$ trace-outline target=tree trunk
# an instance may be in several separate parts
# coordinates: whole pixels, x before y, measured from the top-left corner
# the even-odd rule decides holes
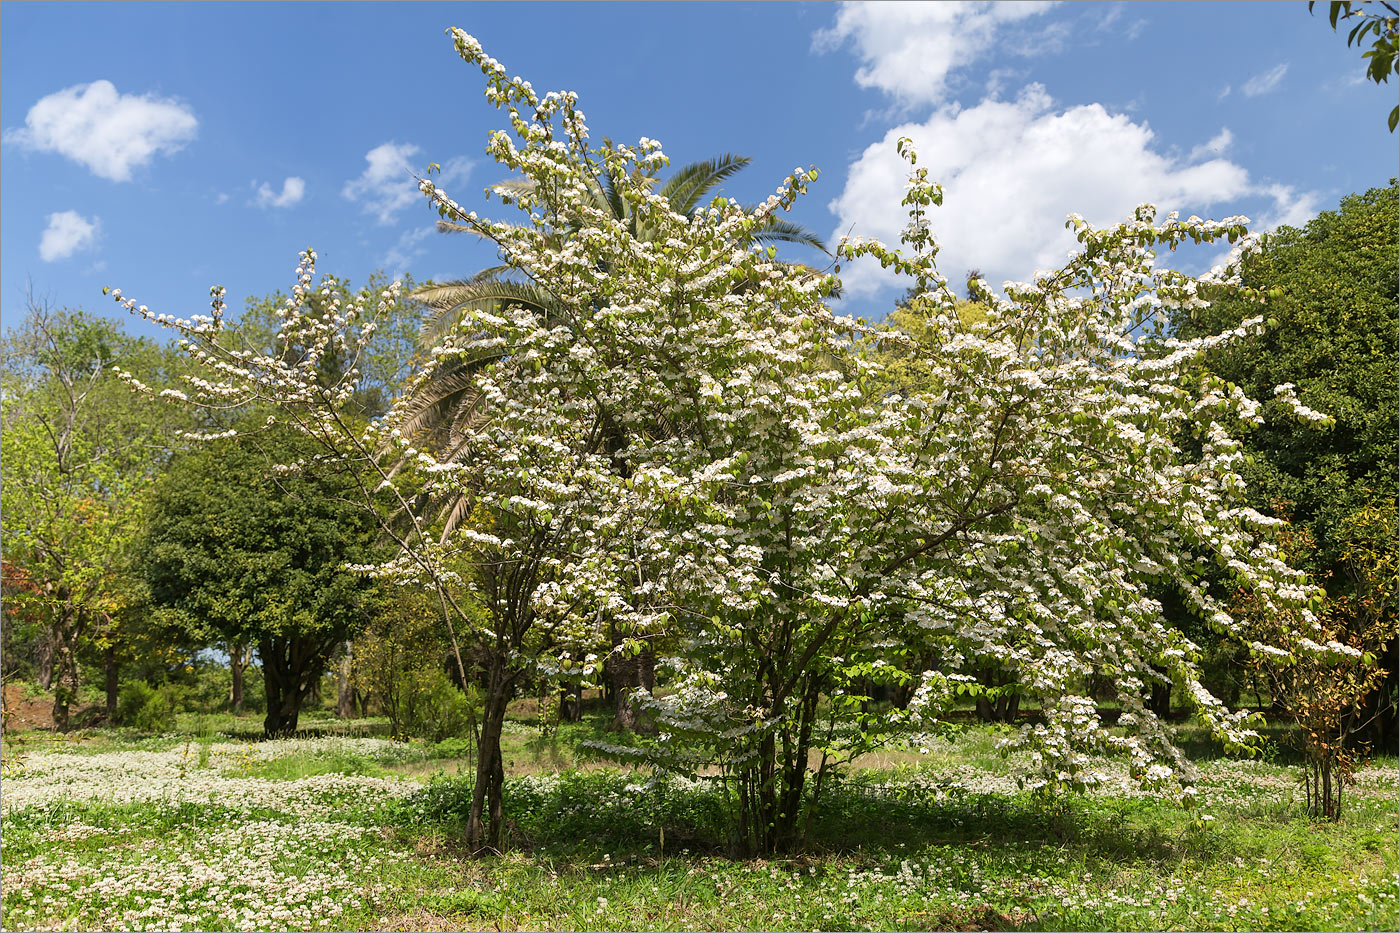
[[[116,659],[116,650],[114,646],[109,645],[103,650],[105,674],[105,712],[108,723],[114,722],[117,709],[119,687],[118,666]]]
[[[1001,693],[995,699],[980,695],[975,699],[977,713],[980,720],[986,722],[1013,722],[1019,709],[1019,695],[1014,693]],[[986,687],[1003,688],[1014,684],[1014,678],[1010,672],[994,667],[987,666],[979,671],[979,682]]]
[[[503,847],[503,792],[504,776],[500,743],[504,719],[513,682],[506,669],[507,658],[496,654],[489,662],[481,734],[478,751],[475,785],[466,828],[466,842],[474,855],[489,849],[499,853]]]
[[[80,675],[79,666],[73,646],[68,638],[55,638],[54,647],[54,693],[53,720],[56,731],[65,732],[70,728],[70,706],[76,703],[80,684]]]
[[[293,637],[264,639],[259,642],[259,654],[262,664],[267,704],[267,712],[264,725],[265,734],[271,737],[290,736],[296,731],[301,708],[317,684],[327,661],[327,656],[333,644],[320,643],[308,638]]]
[[[251,649],[242,642],[235,642],[230,645],[230,660],[231,686],[230,702],[232,711],[235,715],[242,714],[244,699],[244,675],[251,658]]]
[[[1369,728],[1364,731],[1366,737],[1376,750],[1382,753],[1395,754],[1400,748],[1400,711],[1395,702],[1400,683],[1400,637],[1390,639],[1380,657],[1379,667],[1386,672],[1381,682],[1362,706],[1362,716],[1369,720]]]
[[[653,690],[655,682],[655,652],[647,642],[637,655],[623,656],[614,651],[607,659],[604,666],[605,674],[611,682],[615,714],[611,727],[614,731],[631,732],[654,732],[654,727],[647,721],[640,719],[631,698],[638,688]],[[615,650],[623,643],[622,636],[614,632],[612,641]]]
[[[582,683],[576,683],[561,689],[560,712],[561,721],[579,723],[582,719]]]
[[[1150,707],[1153,713],[1162,719],[1166,719],[1170,713],[1170,702],[1172,685],[1168,683],[1154,682],[1151,686]]]
[[[264,723],[264,732],[269,737],[281,737],[293,735],[297,728],[301,702],[300,692],[295,685],[286,683],[275,666],[268,663],[264,656],[263,669],[267,710]]]
[[[34,649],[36,672],[39,685],[45,691],[50,690],[53,684],[54,666],[53,636],[51,631],[43,631],[36,640]]]
[[[338,688],[336,710],[337,717],[342,719],[354,717],[354,696],[351,688],[352,642],[348,640],[344,644],[344,654],[339,665],[337,686]]]

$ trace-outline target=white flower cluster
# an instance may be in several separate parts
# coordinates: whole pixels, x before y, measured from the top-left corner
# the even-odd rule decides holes
[[[1274,387],[1274,397],[1283,404],[1296,419],[1303,423],[1315,425],[1322,428],[1329,428],[1335,425],[1335,418],[1310,408],[1305,405],[1297,398],[1295,385],[1291,383],[1285,383]]]

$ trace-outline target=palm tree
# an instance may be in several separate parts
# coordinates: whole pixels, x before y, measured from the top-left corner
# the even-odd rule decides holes
[[[466,279],[422,286],[410,295],[429,309],[420,334],[424,352],[439,345],[468,311],[495,311],[508,306],[523,306],[545,316],[566,319],[567,315],[549,291],[534,282],[513,277],[510,266],[495,266]],[[492,360],[492,356],[458,361],[446,366],[405,400],[406,412],[402,432],[418,437],[422,446],[432,446],[443,460],[459,457],[483,415],[474,374]],[[726,153],[710,160],[691,163],[677,170],[657,191],[677,213],[689,214],[699,209],[718,186],[750,163],[750,158]],[[649,241],[655,233],[621,194],[622,179],[615,177],[611,168],[603,168],[591,190],[593,206],[625,224],[631,237]],[[794,243],[828,252],[822,239],[804,227],[772,215],[752,236],[755,244]],[[458,495],[438,503],[435,518],[442,522],[444,539],[467,517],[467,497]],[[511,181],[495,186],[499,190],[521,194],[533,190],[533,181]],[[440,231],[452,233],[476,233],[472,227],[447,220],[437,222]],[[661,182],[653,173],[637,179],[650,188]]]
[[[401,431],[418,437],[419,446],[435,448],[444,461],[461,457],[485,416],[476,375],[497,356],[493,354],[469,359],[455,358],[405,400],[406,416]],[[462,280],[420,287],[412,295],[431,309],[420,334],[424,351],[439,345],[469,311],[498,311],[503,308],[523,306],[568,326],[569,314],[553,294],[533,281],[513,276],[510,266],[497,266]],[[725,154],[710,160],[686,165],[673,174],[657,191],[677,213],[690,214],[700,208],[717,186],[751,162],[747,157]],[[655,636],[649,636],[636,654],[613,651],[604,669],[613,690],[615,705],[614,728],[634,732],[640,724],[629,698],[632,691],[655,686]],[[632,238],[646,242],[657,234],[620,191],[625,183],[652,189],[660,182],[653,172],[620,179],[609,165],[601,171],[590,189],[592,206],[623,224]],[[751,236],[754,244],[797,243],[828,252],[821,238],[797,224],[772,216]],[[443,541],[470,515],[472,497],[462,492],[423,504],[442,526]],[[616,456],[627,447],[627,438],[615,421],[600,439],[604,449]],[[534,186],[525,180],[496,186],[502,192],[525,194]],[[442,220],[438,225],[443,232],[476,232],[469,226]],[[610,631],[613,649],[623,644],[623,634]],[[659,433],[669,433],[675,426],[657,425]],[[570,708],[578,715],[577,692]],[[566,228],[556,232],[563,237],[575,232]]]

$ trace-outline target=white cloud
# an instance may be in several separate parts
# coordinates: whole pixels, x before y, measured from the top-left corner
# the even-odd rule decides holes
[[[417,145],[390,142],[380,145],[366,153],[367,168],[360,176],[347,182],[342,190],[343,197],[360,203],[365,212],[375,214],[380,224],[391,224],[402,209],[424,200],[414,178],[414,172],[422,173],[427,164],[410,161],[422,151]],[[455,157],[442,164],[442,173],[434,180],[439,184],[446,185],[466,178],[472,166],[472,161],[464,157]]]
[[[997,68],[990,71],[984,86],[985,93],[992,97],[998,97],[1005,91],[1010,81],[1018,81],[1026,77],[1026,71],[1007,68]]]
[[[410,264],[425,252],[421,245],[426,238],[435,231],[435,227],[430,226],[411,229],[401,234],[397,241],[384,256],[381,263],[396,279],[409,270]]]
[[[216,205],[222,205],[226,203],[230,200],[230,194],[222,192],[216,196],[215,201]]]
[[[100,220],[94,216],[90,221],[74,211],[70,210],[49,214],[48,226],[43,233],[39,245],[40,258],[46,262],[52,262],[70,257],[79,251],[87,249],[95,244],[100,230]]]
[[[1218,103],[1224,101],[1231,94],[1232,86],[1227,84],[1217,93],[1216,99]]]
[[[852,42],[862,63],[855,76],[858,85],[883,90],[904,105],[943,102],[952,75],[996,48],[1010,48],[1022,55],[1045,49],[1037,42],[1005,43],[1002,36],[1010,24],[1047,11],[1054,2],[997,3],[983,2],[919,2],[879,0],[875,2],[843,2],[832,27],[815,33],[813,47],[822,52]],[[1051,38],[1061,41],[1064,34],[1054,34]]]
[[[1255,233],[1269,233],[1284,225],[1301,228],[1317,216],[1322,209],[1322,197],[1315,191],[1299,191],[1292,186],[1280,184],[1266,184],[1258,187],[1253,193],[1273,200],[1272,205],[1267,206],[1251,218],[1250,230]],[[1213,267],[1223,265],[1227,260],[1233,247],[1217,243],[1216,255],[1206,264]]]
[[[198,122],[190,109],[176,101],[147,95],[120,94],[110,81],[102,80],[75,86],[43,97],[28,111],[25,127],[6,131],[5,140],[38,152],[56,152],[85,166],[100,177],[116,181],[130,181],[133,169],[146,165],[156,154],[173,154],[196,136]]]
[[[292,206],[300,202],[305,194],[305,183],[303,179],[295,176],[285,178],[280,194],[276,192],[265,182],[261,183],[256,190],[256,202],[258,206],[265,207],[282,208]]]
[[[1244,168],[1222,157],[1204,157],[1213,146],[1223,150],[1232,139],[1226,130],[1185,159],[1162,152],[1150,128],[1095,103],[1058,109],[1043,87],[1032,83],[1013,101],[986,100],[972,108],[943,107],[924,121],[897,125],[850,166],[845,189],[829,206],[839,219],[832,240],[849,231],[896,245],[908,217],[900,206],[908,167],[896,154],[895,141],[903,135],[912,138],[930,178],[943,184],[945,206],[933,209],[929,219],[940,243],[939,267],[957,288],[965,271],[976,267],[994,287],[1006,280],[1028,280],[1036,270],[1058,268],[1077,243],[1063,225],[1068,214],[1075,211],[1097,226],[1125,220],[1140,202],[1156,203],[1161,215],[1171,209],[1206,214],[1212,206],[1253,196],[1288,222],[1311,209],[1316,199],[1281,186],[1256,186]],[[850,295],[870,295],[897,284],[894,276],[863,260],[843,269],[843,282]]]
[[[1267,232],[1284,225],[1302,228],[1322,210],[1322,198],[1317,192],[1299,191],[1292,186],[1279,184],[1261,186],[1258,193],[1274,199],[1272,207],[1262,212],[1251,229],[1257,232]]]
[[[1195,162],[1210,156],[1222,155],[1229,149],[1233,142],[1233,135],[1228,128],[1222,128],[1220,132],[1206,143],[1192,148],[1188,158],[1188,162]]]
[[[1258,74],[1250,78],[1241,88],[1243,94],[1247,97],[1259,96],[1273,91],[1280,83],[1284,77],[1289,67],[1288,63],[1283,63],[1265,72]]]

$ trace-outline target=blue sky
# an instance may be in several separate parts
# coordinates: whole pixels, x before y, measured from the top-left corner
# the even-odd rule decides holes
[[[362,282],[376,268],[421,279],[463,276],[495,261],[482,243],[433,232],[434,217],[407,174],[441,162],[454,198],[489,215],[480,191],[503,176],[483,154],[486,137],[505,121],[483,98],[480,73],[458,60],[443,30],[459,25],[539,90],[575,89],[596,138],[659,138],[675,166],[729,151],[754,159],[723,191],[742,200],[762,199],[796,166],[816,165],[822,176],[793,218],[823,235],[899,236],[903,172],[892,143],[909,134],[947,197],[931,220],[943,246],[942,269],[954,282],[975,267],[995,284],[1054,264],[1068,247],[1063,216],[1073,210],[1100,224],[1120,219],[1142,200],[1204,216],[1249,215],[1260,227],[1303,222],[1351,192],[1386,183],[1396,173],[1397,141],[1384,125],[1397,88],[1364,82],[1361,56],[1303,3],[654,3],[265,3],[59,4],[7,1],[0,9],[0,318],[7,327],[24,313],[26,296],[120,316],[100,288],[112,284],[156,311],[186,316],[205,309],[210,284],[226,286],[231,307],[289,285],[300,248],[315,246],[324,270]],[[880,318],[903,289],[874,267],[845,268],[847,313]],[[1200,272],[1215,255],[1202,253],[1181,260]],[[129,331],[158,337],[159,328],[132,319]]]

